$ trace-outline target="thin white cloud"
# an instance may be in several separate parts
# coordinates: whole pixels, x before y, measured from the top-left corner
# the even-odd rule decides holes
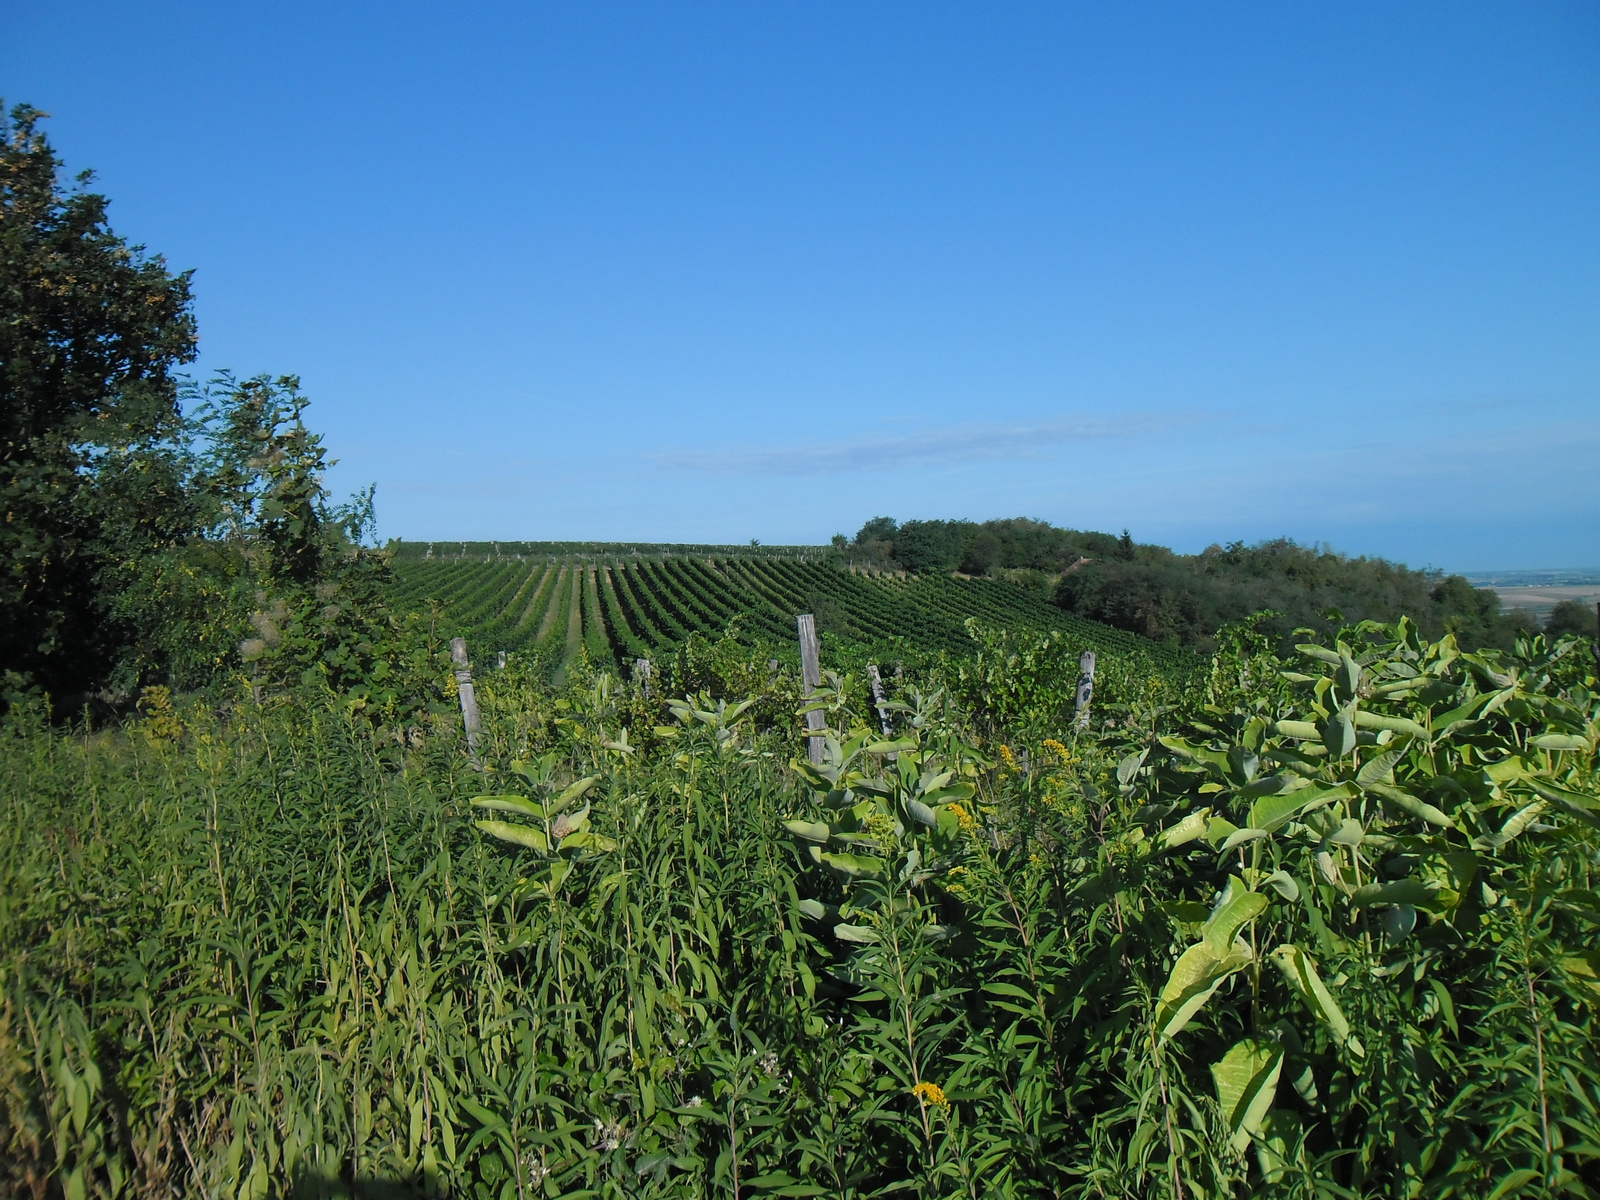
[[[661,470],[707,474],[800,476],[845,473],[868,468],[890,470],[1001,460],[1040,459],[1059,447],[1100,440],[1155,437],[1217,417],[1213,414],[1177,413],[1147,413],[1109,417],[1077,416],[1030,422],[969,424],[901,433],[889,432],[835,443],[803,442],[781,446],[743,446],[658,451],[648,456]]]

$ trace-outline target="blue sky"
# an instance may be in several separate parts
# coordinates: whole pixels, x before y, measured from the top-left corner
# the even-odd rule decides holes
[[[383,536],[816,542],[871,517],[1033,516],[1196,550],[1211,542],[1284,536],[1451,569],[1600,565],[1600,7],[1573,4],[1042,4],[92,5],[7,5],[0,96],[51,111],[50,134],[71,168],[95,167],[119,231],[194,271],[203,356],[198,369],[300,374],[347,491],[375,479]]]

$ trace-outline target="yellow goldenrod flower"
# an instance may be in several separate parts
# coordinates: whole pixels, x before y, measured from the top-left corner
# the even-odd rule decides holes
[[[931,1105],[948,1109],[950,1103],[944,1091],[939,1085],[926,1082],[920,1082],[911,1089],[912,1094],[916,1096],[924,1107]]]
[[[1055,755],[1063,766],[1071,765],[1076,759],[1062,742],[1053,738],[1046,738],[1042,744],[1043,749]]]
[[[955,815],[962,830],[969,833],[977,830],[978,823],[974,816],[961,803],[955,803],[949,806]]]
[[[1008,745],[1002,744],[999,748],[999,754],[1006,768],[1015,772],[1018,768],[1016,757]]]

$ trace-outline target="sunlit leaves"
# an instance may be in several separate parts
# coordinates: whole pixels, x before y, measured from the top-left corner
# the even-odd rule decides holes
[[[1246,1038],[1235,1044],[1211,1069],[1218,1099],[1233,1149],[1241,1153],[1246,1150],[1275,1099],[1278,1080],[1284,1061],[1284,1047],[1279,1043]]]

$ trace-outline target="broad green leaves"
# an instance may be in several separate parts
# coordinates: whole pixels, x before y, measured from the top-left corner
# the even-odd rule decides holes
[[[537,801],[514,795],[486,795],[473,798],[471,803],[474,808],[532,817],[538,824],[529,825],[496,820],[479,820],[474,823],[480,831],[503,842],[533,850],[541,855],[589,852],[602,853],[616,849],[615,841],[589,830],[591,805],[586,803],[576,811],[571,810],[571,804],[590,793],[601,776],[591,775],[572,781],[553,797]],[[514,763],[511,769],[536,786],[547,786],[553,763],[547,760],[536,764]]]
[[[784,827],[791,833],[807,841],[824,844],[829,840],[831,830],[827,824],[820,822],[812,822],[791,819],[783,822]]]
[[[1204,942],[1218,957],[1230,953],[1240,929],[1267,908],[1267,897],[1251,890],[1237,877],[1231,877],[1222,897],[1202,928]]]
[[[1284,1060],[1284,1048],[1280,1043],[1248,1038],[1234,1045],[1211,1069],[1218,1099],[1230,1137],[1230,1144],[1237,1153],[1244,1153],[1261,1125],[1275,1098],[1278,1081]]]
[[[1359,1039],[1353,1036],[1348,1022],[1339,1006],[1321,978],[1314,960],[1296,945],[1284,944],[1272,951],[1269,958],[1279,969],[1288,984],[1301,998],[1316,1017],[1323,1022],[1339,1045],[1346,1046],[1359,1057],[1365,1055],[1365,1050]]]
[[[1257,801],[1251,808],[1248,819],[1249,827],[1270,833],[1305,814],[1350,796],[1351,790],[1346,784],[1330,788],[1320,788],[1309,786],[1281,795],[1265,797]]]
[[[1235,877],[1201,928],[1201,942],[1188,948],[1176,963],[1159,995],[1155,1023],[1158,1035],[1164,1039],[1172,1037],[1183,1030],[1228,977],[1255,960],[1249,944],[1238,936],[1241,929],[1266,909],[1268,902],[1266,897],[1247,888],[1243,881]]]
[[[1451,818],[1437,807],[1416,797],[1404,789],[1382,783],[1372,782],[1365,785],[1366,790],[1379,797],[1396,809],[1440,829],[1454,829],[1455,825]]]
[[[1159,995],[1155,1018],[1156,1033],[1163,1039],[1169,1039],[1181,1033],[1226,979],[1252,962],[1254,957],[1247,943],[1238,939],[1225,954],[1218,955],[1206,941],[1187,949],[1175,965]]]
[[[480,820],[475,822],[476,827],[485,833],[502,841],[536,850],[542,854],[549,851],[549,838],[543,830],[529,826],[518,825],[496,820]]]
[[[1158,841],[1162,849],[1174,849],[1205,836],[1207,831],[1211,810],[1208,806],[1189,814],[1180,821],[1162,831],[1159,836]]]

